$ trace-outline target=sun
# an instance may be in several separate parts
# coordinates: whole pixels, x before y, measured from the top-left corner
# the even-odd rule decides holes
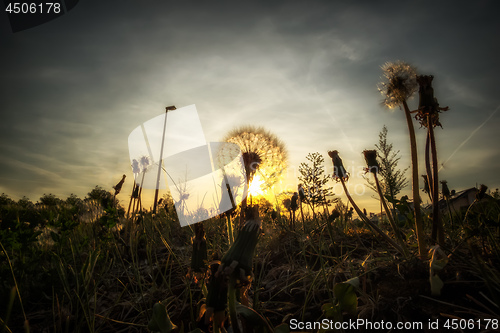
[[[265,195],[265,191],[262,189],[265,182],[261,177],[260,175],[256,175],[251,182],[249,187],[248,194],[254,197],[261,196]]]

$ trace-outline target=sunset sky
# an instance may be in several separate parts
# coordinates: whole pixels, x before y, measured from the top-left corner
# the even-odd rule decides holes
[[[244,2],[224,1],[82,1],[70,12],[48,23],[12,34],[6,14],[0,13],[0,190],[16,200],[25,196],[36,202],[44,193],[51,193],[63,199],[73,193],[83,198],[96,184],[110,190],[126,173],[127,179],[120,200],[128,201],[133,179],[128,152],[128,135],[140,124],[164,112],[166,106],[196,106],[207,141],[220,141],[231,129],[243,125],[263,126],[283,140],[289,152],[288,175],[281,184],[282,189],[296,189],[298,169],[308,153],[319,152],[325,157],[327,170],[332,170],[327,150],[338,150],[352,176],[349,182],[350,189],[363,195],[354,197],[369,211],[377,211],[378,203],[357,174],[364,162],[362,150],[373,149],[384,123],[388,129],[388,139],[401,154],[400,168],[410,165],[408,132],[403,112],[399,109],[389,110],[381,106],[382,96],[376,88],[382,74],[380,67],[387,61],[404,60],[416,66],[420,74],[434,74],[434,92],[441,105],[451,109],[440,116],[443,129],[436,128],[439,160],[443,166],[438,177],[447,181],[450,188],[458,191],[483,183],[493,190],[500,187],[499,165],[500,109],[499,79],[500,73],[500,1],[248,1]],[[419,153],[423,152],[426,131],[416,124]],[[417,98],[408,103],[416,109]],[[347,201],[336,185],[337,195]],[[411,194],[409,185],[403,194]]]

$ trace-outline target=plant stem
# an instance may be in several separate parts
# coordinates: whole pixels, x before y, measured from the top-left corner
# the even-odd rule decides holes
[[[409,108],[406,102],[407,101],[403,101],[404,110],[407,122],[409,133],[411,154],[412,166],[412,186],[414,209],[415,223],[415,227],[419,251],[419,257],[422,259],[426,258],[427,254],[426,246],[424,238],[422,217],[420,207],[419,182],[418,163],[417,150],[415,134],[414,128]]]
[[[433,169],[431,168],[430,155],[431,147],[433,138],[431,136],[431,132],[432,122],[430,116],[427,116],[427,128],[428,128],[426,140],[425,163],[426,167],[427,181],[429,189],[429,195],[431,200],[432,206],[432,222],[431,239],[435,244],[437,241],[438,226],[434,217],[435,210],[433,208],[437,206],[437,202],[435,201],[434,190]],[[431,156],[434,157],[434,155]]]
[[[305,231],[305,227],[304,216],[302,206],[302,200],[301,202],[299,198],[299,206],[301,215],[302,223],[302,229],[304,233]]]
[[[439,199],[438,164],[437,155],[437,151],[434,132],[433,126],[431,122],[430,115],[428,118],[428,129],[429,133],[432,156],[432,165],[433,177],[432,175],[433,185],[432,199],[433,203],[433,231],[436,230],[437,234],[437,238],[432,238],[440,244],[444,245],[444,229],[442,225],[442,222],[439,217],[439,207],[438,203]]]
[[[227,223],[227,227],[228,237],[229,247],[233,244],[234,240],[233,232],[233,228],[231,218],[229,213],[226,214]]]
[[[136,186],[135,180],[134,178],[132,193],[129,203],[127,213],[127,219],[129,218],[130,214],[130,209],[132,205],[133,195],[137,185]]]
[[[249,196],[245,196],[242,201],[240,207],[241,209],[239,221],[239,229],[237,230],[241,230],[241,229],[245,223],[245,212],[247,208],[247,197]],[[249,187],[249,186],[247,183],[247,192]]]
[[[429,188],[429,192],[428,194],[432,202],[433,185],[434,185],[432,178],[432,171],[430,161],[430,137],[429,132],[426,138],[425,155],[425,163],[426,171],[427,183]]]

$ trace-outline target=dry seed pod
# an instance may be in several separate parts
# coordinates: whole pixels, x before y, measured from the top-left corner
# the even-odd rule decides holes
[[[339,157],[337,149],[333,151],[328,151],[328,155],[331,157],[334,167],[334,177],[337,181],[341,178],[346,181],[347,181],[349,177],[348,174],[343,165],[342,159]]]
[[[379,167],[379,165],[377,159],[377,154],[376,150],[364,150],[363,152],[365,160],[367,164],[367,172],[376,173],[378,173]]]

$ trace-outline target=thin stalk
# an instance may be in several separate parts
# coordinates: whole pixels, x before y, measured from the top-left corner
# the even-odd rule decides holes
[[[328,218],[330,214],[329,215],[328,205],[326,197],[326,195],[324,195],[323,198],[323,207],[325,212],[326,210],[326,213],[325,218],[328,219]]]
[[[157,203],[158,201],[160,179],[163,160],[163,151],[164,147],[165,135],[167,121],[167,117],[169,109],[167,106],[166,110],[164,124],[161,143],[160,154],[158,164],[158,169],[156,185],[154,201],[153,210],[153,214],[156,214]]]
[[[302,223],[302,229],[304,233],[305,231],[305,226],[304,217],[302,205],[302,202],[299,198],[299,206],[301,215]]]
[[[234,240],[233,227],[229,212],[226,212],[227,225],[228,237],[229,247],[233,244]],[[236,209],[236,205],[234,199],[229,183],[227,176],[225,172],[224,168],[222,168],[223,173],[224,181],[226,188],[233,210]]]
[[[382,192],[378,178],[377,173],[373,173],[378,193],[380,197],[381,202],[387,215],[392,228],[396,237],[396,238],[400,245],[403,251],[404,256],[407,258],[409,257],[409,254],[402,237],[400,231],[397,227],[395,223],[394,218],[386,202]]]
[[[415,227],[419,251],[419,256],[422,260],[427,257],[427,252],[424,235],[422,217],[420,207],[419,183],[418,162],[416,141],[414,128],[411,115],[406,101],[403,101],[403,104],[409,132],[411,154],[412,166],[412,188],[414,208],[415,223]]]
[[[351,203],[353,207],[356,211],[359,217],[375,231],[379,234],[391,245],[402,254],[406,254],[405,253],[401,247],[396,243],[386,234],[376,225],[366,217],[366,216],[359,208],[352,198],[345,184],[344,178],[340,178],[341,183],[343,187],[345,193]]]
[[[135,213],[136,215],[139,210],[139,207],[141,211],[142,210],[142,206],[141,199],[143,184],[146,170],[143,170],[143,173],[141,181],[141,185],[139,187],[138,196],[139,197],[135,199],[134,205],[132,213],[133,219],[135,218]]]
[[[129,215],[132,204],[133,198],[134,200],[133,195],[134,194],[137,184],[136,186],[135,180],[134,178],[132,193],[129,203],[127,213],[127,219],[128,219],[130,215]],[[134,203],[135,205],[135,202]]]
[[[429,196],[431,200],[432,206],[432,212],[433,216],[432,221],[431,240],[435,243],[437,242],[438,226],[434,218],[434,207],[437,207],[437,202],[435,201],[434,190],[433,171],[431,165],[430,159],[431,159],[430,155],[432,138],[431,137],[431,131],[432,123],[429,115],[427,119],[428,132],[427,132],[425,152],[425,161],[427,178],[427,182],[429,189]]]
[[[247,208],[247,197],[249,196],[247,196],[242,200],[241,205],[241,209],[239,223],[239,229],[241,229],[245,223],[245,212]],[[248,192],[249,184],[249,183],[247,183],[247,190]]]
[[[433,182],[433,190],[432,194],[433,200],[433,232],[435,228],[437,232],[437,238],[432,239],[437,239],[438,244],[444,244],[444,229],[439,214],[439,207],[438,203],[439,199],[439,193],[438,170],[438,161],[436,143],[435,138],[434,131],[429,115],[428,122],[428,129],[429,133],[432,156]]]
[[[425,152],[425,165],[426,169],[427,183],[429,187],[429,195],[431,200],[432,200],[432,196],[434,183],[433,182],[432,171],[430,161],[430,136],[428,131],[428,134],[426,138]]]
[[[465,225],[467,218],[471,209],[476,203],[477,201],[478,203],[478,199],[476,198],[469,206],[464,216],[462,223],[463,227]]]
[[[229,247],[233,244],[234,240],[233,229],[231,218],[229,213],[227,213],[226,216],[227,227],[228,237]]]

